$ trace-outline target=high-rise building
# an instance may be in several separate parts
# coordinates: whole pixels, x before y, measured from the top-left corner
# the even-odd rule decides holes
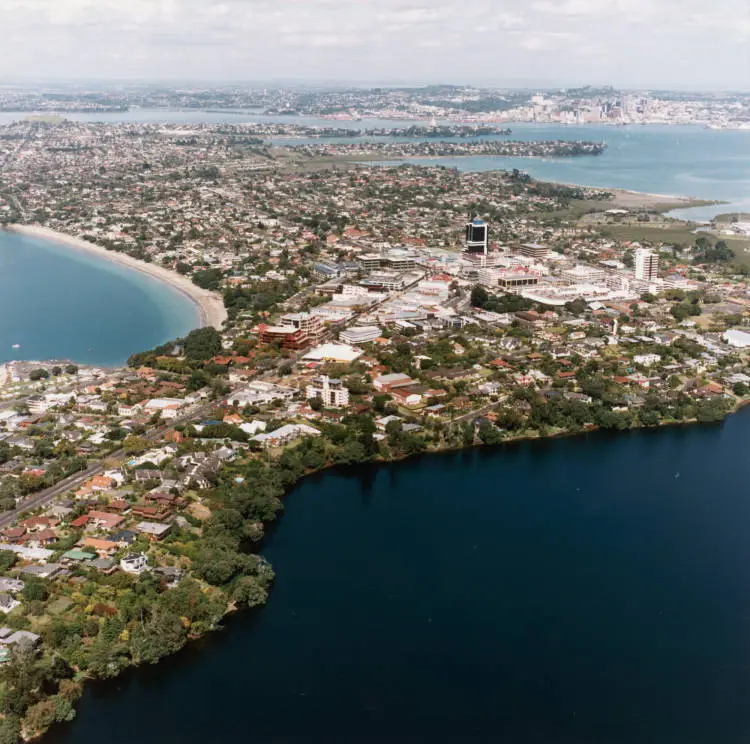
[[[486,256],[488,252],[488,234],[489,230],[486,222],[478,218],[476,218],[466,224],[466,238],[464,252],[472,254],[482,254]]]
[[[311,399],[318,398],[322,400],[324,405],[328,407],[344,407],[348,405],[349,401],[349,392],[340,379],[332,379],[326,376],[322,376],[312,380],[311,384],[306,387],[306,398]]]
[[[654,281],[657,277],[658,273],[659,259],[658,255],[644,248],[638,248],[635,252],[635,275],[636,279],[647,281]]]

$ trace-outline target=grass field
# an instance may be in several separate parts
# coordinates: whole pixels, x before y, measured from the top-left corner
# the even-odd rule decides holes
[[[634,241],[656,243],[693,245],[697,236],[693,228],[687,227],[686,223],[676,223],[671,227],[657,227],[645,224],[621,225],[601,225],[601,231],[603,235],[622,241]]]

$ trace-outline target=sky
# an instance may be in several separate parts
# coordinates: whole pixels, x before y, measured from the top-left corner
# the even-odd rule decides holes
[[[79,79],[247,81],[337,81],[355,83],[431,83],[564,86],[610,84],[623,87],[750,90],[750,1],[744,0],[385,0],[0,0],[0,83],[30,78]]]

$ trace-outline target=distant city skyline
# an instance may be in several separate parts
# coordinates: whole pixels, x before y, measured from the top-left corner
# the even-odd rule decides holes
[[[26,79],[195,80],[210,82],[250,80],[382,84],[452,83],[517,87],[569,87],[584,84],[611,84],[615,87],[750,90],[750,7],[745,0],[680,0],[507,0],[501,4],[492,0],[434,0],[429,4],[415,0],[273,0],[0,0],[0,26],[4,31],[0,57],[0,82]]]

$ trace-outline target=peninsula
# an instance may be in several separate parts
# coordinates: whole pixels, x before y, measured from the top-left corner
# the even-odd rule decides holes
[[[718,421],[750,399],[750,309],[746,228],[741,218],[703,228],[666,216],[675,199],[536,181],[520,170],[467,173],[427,165],[386,167],[355,163],[357,143],[336,163],[325,162],[326,144],[285,147],[257,141],[245,127],[29,122],[0,126],[0,217],[10,228],[60,240],[171,282],[203,305],[206,326],[132,356],[124,369],[107,370],[56,363],[9,365],[3,376],[24,389],[0,402],[0,620],[0,737],[7,742],[38,736],[57,721],[70,720],[85,680],[114,677],[130,666],[156,662],[218,626],[227,612],[266,603],[275,573],[259,554],[266,526],[282,512],[284,495],[303,476],[336,465],[391,461],[415,454],[590,431]],[[511,143],[512,147],[576,153],[586,142]],[[416,148],[493,147],[509,144],[431,141]]]

